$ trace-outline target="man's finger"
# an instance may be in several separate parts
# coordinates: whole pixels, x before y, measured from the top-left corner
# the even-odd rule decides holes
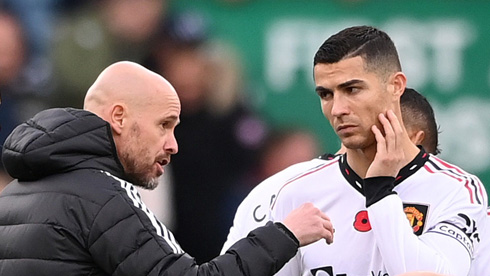
[[[395,138],[395,146],[398,147],[399,147],[402,139],[401,140],[401,136],[403,133],[403,129],[402,124],[396,115],[392,110],[389,110],[387,113],[388,120],[389,120],[394,132]]]
[[[371,128],[372,132],[374,133],[377,144],[377,152],[378,154],[382,154],[386,153],[386,144],[385,139],[383,135],[379,129],[376,125],[373,125]]]
[[[383,127],[384,133],[384,137],[386,142],[386,148],[387,152],[391,152],[395,149],[396,143],[396,136],[393,127],[392,122],[386,117],[388,116],[382,113],[378,116]]]

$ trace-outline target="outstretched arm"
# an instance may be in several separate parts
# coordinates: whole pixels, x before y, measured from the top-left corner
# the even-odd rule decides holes
[[[307,204],[294,211],[281,223],[275,223],[269,222],[266,226],[258,228],[236,243],[223,255],[201,265],[197,264],[193,258],[180,249],[172,234],[164,225],[157,221],[153,214],[148,210],[131,184],[122,180],[118,180],[125,189],[102,207],[91,225],[90,234],[86,242],[90,253],[95,263],[108,274],[115,275],[183,275],[193,276],[202,275],[273,275],[296,254],[299,245],[305,245],[323,238],[331,240],[331,224],[320,211],[311,204]]]

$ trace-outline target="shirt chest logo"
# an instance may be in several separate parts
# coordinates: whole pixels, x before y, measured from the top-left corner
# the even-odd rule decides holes
[[[428,210],[428,206],[419,204],[404,203],[403,206],[404,207],[404,211],[406,215],[411,227],[412,227],[414,234],[418,236],[421,235],[424,229]]]
[[[372,229],[369,221],[368,213],[366,210],[362,210],[357,213],[354,220],[354,224],[353,225],[356,230],[360,232],[366,232],[371,230]]]
[[[414,234],[418,236],[421,235],[424,229],[428,210],[428,206],[419,204],[404,203],[403,205],[404,211]],[[363,210],[358,212],[355,216],[353,224],[353,228],[360,232],[369,232],[372,228],[370,224],[369,218],[367,210]]]

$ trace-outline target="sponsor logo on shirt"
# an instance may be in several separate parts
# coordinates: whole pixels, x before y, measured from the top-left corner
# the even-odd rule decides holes
[[[347,274],[334,274],[332,266],[325,266],[327,267],[323,267],[312,269],[311,271],[312,275],[317,276],[347,276]]]
[[[310,270],[311,274],[314,276],[349,276],[345,273],[339,274],[335,274],[332,266],[324,266],[326,267],[315,268]],[[381,271],[376,271],[378,272],[372,271],[371,271],[369,275],[372,276],[389,276],[389,274],[385,272]]]
[[[254,220],[259,223],[263,221],[266,217],[265,213],[261,213],[261,215],[258,214],[258,210],[262,207],[260,204],[254,208],[253,215]]]
[[[265,220],[267,216],[266,213],[269,210],[265,209],[265,211],[259,211],[259,209],[262,209],[262,205],[260,204],[254,208],[253,214],[253,218],[255,222],[260,223]],[[271,206],[273,202],[276,197],[276,194],[273,194],[270,199],[270,202],[269,207]]]

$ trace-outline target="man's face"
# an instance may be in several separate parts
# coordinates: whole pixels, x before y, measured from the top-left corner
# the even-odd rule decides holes
[[[177,153],[178,147],[174,134],[174,130],[179,122],[180,108],[180,104],[177,95],[163,95],[144,107],[143,110],[132,110],[129,127],[120,138],[120,158],[126,173],[134,184],[149,189],[154,189],[158,184],[158,179],[164,172],[164,166],[170,162],[171,155]]]
[[[363,149],[374,146],[376,141],[370,127],[375,124],[382,129],[377,118],[380,113],[385,113],[391,106],[391,98],[387,91],[386,84],[373,72],[367,72],[362,58],[359,56],[346,59],[333,64],[317,64],[314,68],[314,75],[316,87],[316,91],[320,97],[321,101],[322,110],[325,116],[329,121],[342,143],[349,149]]]

